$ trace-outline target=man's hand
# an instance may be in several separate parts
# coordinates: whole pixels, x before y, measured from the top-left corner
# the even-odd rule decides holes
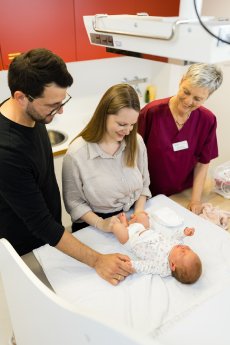
[[[125,255],[116,253],[117,254],[110,254],[102,255],[104,254],[99,254],[99,256],[94,267],[99,276],[100,276],[107,281],[113,285],[115,285],[119,284],[119,282],[124,280],[128,275],[133,273],[133,271],[129,257]]]
[[[130,259],[128,256],[121,254],[106,254],[106,255],[99,253],[81,242],[76,238],[69,232],[65,230],[61,239],[56,246],[57,249],[81,262],[95,269],[98,274],[104,279],[110,283],[116,285],[126,277],[133,272]]]
[[[187,236],[193,236],[193,235],[195,231],[195,229],[193,228],[186,227],[184,230],[184,234]]]

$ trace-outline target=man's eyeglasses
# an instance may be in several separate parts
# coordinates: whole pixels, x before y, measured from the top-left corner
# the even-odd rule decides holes
[[[63,106],[67,104],[72,97],[73,96],[71,96],[67,93],[66,92],[67,96],[63,103],[62,103],[56,107],[48,114],[47,115],[47,116],[52,115],[52,116],[56,114]],[[37,99],[35,98],[30,95],[26,95],[26,96],[31,103],[34,99],[35,100]]]

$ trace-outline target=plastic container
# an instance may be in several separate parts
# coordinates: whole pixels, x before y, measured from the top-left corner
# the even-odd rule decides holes
[[[148,103],[152,101],[156,98],[156,87],[152,85],[150,85],[146,87],[145,96],[145,103]]]
[[[230,161],[227,162],[215,168],[213,176],[214,180],[214,191],[222,196],[227,199],[230,199]]]

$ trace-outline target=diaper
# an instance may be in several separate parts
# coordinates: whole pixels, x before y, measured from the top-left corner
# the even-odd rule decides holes
[[[155,221],[164,226],[169,227],[177,227],[182,225],[184,221],[184,220],[182,217],[178,216],[176,212],[173,210],[167,207],[163,207],[155,211],[151,212],[151,216]]]

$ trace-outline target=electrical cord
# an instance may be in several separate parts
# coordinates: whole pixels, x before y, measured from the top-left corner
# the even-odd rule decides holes
[[[212,36],[218,40],[224,43],[229,44],[230,44],[230,41],[227,41],[216,35],[212,32],[204,25],[203,21],[202,21],[197,9],[196,0],[194,0],[194,8],[198,19],[202,27]]]
[[[14,335],[13,333],[9,340],[9,345],[17,345],[16,342]]]

